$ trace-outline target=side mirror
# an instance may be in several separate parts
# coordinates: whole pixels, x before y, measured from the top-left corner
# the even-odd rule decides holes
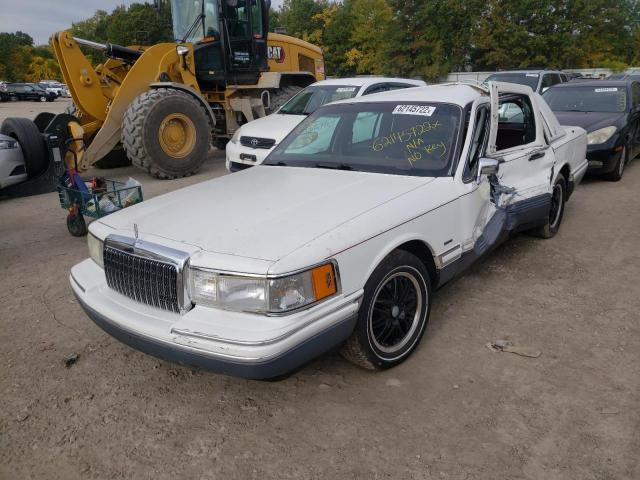
[[[482,176],[494,175],[498,173],[499,169],[499,160],[493,158],[483,157],[479,159],[478,171],[477,175],[477,179],[479,182]]]

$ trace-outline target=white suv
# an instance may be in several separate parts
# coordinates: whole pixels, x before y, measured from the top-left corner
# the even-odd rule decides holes
[[[422,86],[426,85],[424,81],[399,78],[371,77],[356,77],[352,78],[333,79],[317,82],[307,87],[292,98],[277,111],[271,115],[255,120],[244,125],[237,130],[226,147],[226,168],[232,172],[241,170],[262,162],[278,143],[307,116],[323,105],[334,101],[347,99],[377,93],[405,88]]]

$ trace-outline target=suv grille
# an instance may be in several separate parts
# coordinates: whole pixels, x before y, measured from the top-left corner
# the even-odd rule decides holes
[[[241,145],[252,148],[268,149],[272,148],[275,144],[275,139],[252,137],[241,136],[240,141]]]
[[[151,259],[148,259],[113,248],[105,244],[104,249],[104,268],[108,286],[121,294],[139,302],[158,308],[175,312],[180,312],[178,296],[178,273],[175,265]]]

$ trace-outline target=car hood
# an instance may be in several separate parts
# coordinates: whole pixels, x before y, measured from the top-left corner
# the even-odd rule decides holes
[[[294,115],[274,113],[265,117],[260,118],[246,124],[241,127],[241,136],[249,136],[254,137],[275,139],[277,145],[294,128],[307,117],[304,115]]]
[[[361,215],[432,181],[432,178],[400,176],[326,169],[262,166],[257,166],[250,169],[204,182],[151,199],[103,218],[100,222],[114,229],[130,233],[136,224],[139,232],[194,246],[210,252],[269,261],[276,261],[313,240]]]
[[[589,133],[608,126],[615,126],[619,128],[623,126],[627,113],[591,112],[577,112],[555,111],[556,116],[561,125],[566,126],[578,126],[583,128]]]

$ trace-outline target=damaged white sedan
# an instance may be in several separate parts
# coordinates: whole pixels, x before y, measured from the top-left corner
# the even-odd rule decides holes
[[[89,226],[90,258],[73,267],[70,282],[82,307],[99,326],[128,345],[161,358],[248,378],[271,378],[287,374],[330,349],[340,347],[346,358],[369,369],[389,368],[407,359],[425,332],[434,291],[512,233],[527,230],[549,239],[560,229],[565,204],[586,170],[586,132],[579,127],[561,127],[542,99],[525,86],[492,83],[487,88],[463,84],[440,85],[363,97],[324,106],[305,119],[271,154],[261,166],[175,191],[100,219]]]

